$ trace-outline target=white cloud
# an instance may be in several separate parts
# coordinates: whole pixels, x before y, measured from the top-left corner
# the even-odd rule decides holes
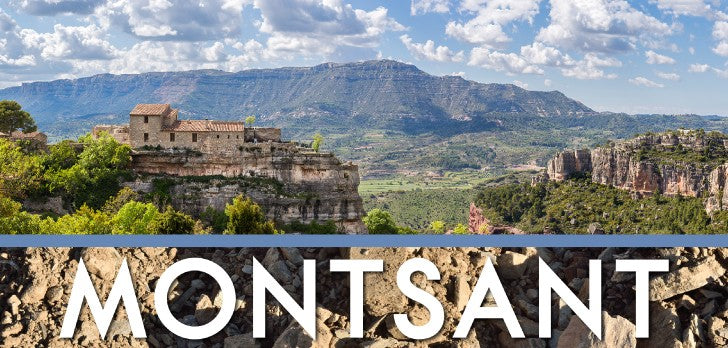
[[[695,51],[694,46],[693,48],[692,46],[688,48],[688,52],[692,55],[696,54],[695,53]]]
[[[702,73],[708,71],[710,68],[711,67],[707,64],[691,64],[689,67],[688,71],[691,72],[697,72]]]
[[[547,87],[551,87],[552,85],[552,81],[549,79],[545,79],[544,81],[544,85]]]
[[[561,70],[563,76],[579,79],[613,79],[617,77],[617,75],[613,73],[606,73],[601,67],[619,67],[623,64],[618,60],[611,57],[600,57],[599,55],[592,53],[587,53],[582,60],[575,63],[573,67],[563,68]]]
[[[55,24],[53,33],[39,33],[31,29],[25,29],[21,30],[21,36],[26,46],[38,50],[42,58],[49,59],[60,59],[103,60],[113,58],[117,53],[117,49],[104,39],[104,32],[97,25],[81,26],[76,27],[72,26],[67,27],[60,24]]]
[[[435,46],[435,44],[432,40],[428,40],[424,43],[415,43],[407,34],[400,36],[400,39],[408,50],[415,58],[419,59],[443,62],[459,62],[463,61],[465,55],[463,51],[454,52],[446,46]]]
[[[449,0],[411,0],[411,4],[410,9],[411,15],[415,15],[429,13],[433,12],[436,13],[449,13],[451,4]]]
[[[144,40],[207,41],[222,39],[228,37],[235,37],[239,35],[242,21],[242,12],[247,0],[177,0],[173,1],[163,0],[131,0],[129,1],[110,1],[97,9],[95,15],[103,27],[114,25],[128,33]]]
[[[648,64],[675,64],[676,61],[672,58],[664,55],[659,54],[651,50],[649,50],[645,52],[645,56],[647,57],[646,62]]]
[[[690,72],[697,73],[704,73],[708,71],[712,71],[714,73],[718,76],[724,78],[728,78],[728,69],[721,69],[713,67],[707,64],[693,64],[689,67],[688,71]]]
[[[540,42],[535,42],[530,45],[521,47],[520,51],[522,56],[533,64],[553,66],[567,66],[575,64],[575,61],[567,55],[562,54],[559,50],[553,47],[547,46]]]
[[[660,71],[656,72],[656,75],[661,78],[667,80],[675,81],[679,81],[681,76],[675,73],[659,72]]]
[[[532,24],[534,16],[538,13],[540,0],[523,0],[519,1],[499,0],[484,1],[474,0],[468,0],[461,3],[459,10],[463,13],[474,13],[475,17],[465,22],[450,21],[446,27],[446,34],[462,41],[491,48],[499,47],[512,39],[503,31],[503,26],[514,21],[526,21]]]
[[[466,73],[462,71],[458,71],[460,72],[454,72],[449,75],[452,76],[460,76],[458,77],[464,78],[466,77]]]
[[[655,18],[633,8],[625,0],[584,0],[580,1],[564,0],[551,0],[550,23],[547,27],[541,29],[537,35],[536,40],[559,47],[581,50],[587,52],[601,52],[608,53],[629,51],[635,48],[636,44],[640,42],[653,45],[663,39],[673,31],[671,27]]]
[[[632,78],[628,80],[630,83],[639,86],[641,86],[653,88],[663,88],[664,86],[663,84],[657,83],[646,78],[639,76],[641,77]]]
[[[515,80],[514,79],[513,84],[523,89],[527,89],[528,87],[528,83],[525,83],[519,80]]]
[[[102,4],[107,0],[22,0],[17,2],[17,5],[24,11],[33,15],[50,16],[63,13],[86,14],[93,13],[94,9]]]
[[[704,16],[709,16],[712,12],[711,6],[702,0],[650,0],[651,3],[656,3],[658,8],[659,9],[673,15]]]
[[[260,32],[271,35],[266,44],[272,56],[283,56],[293,54],[306,56],[315,55],[331,56],[336,54],[344,55],[346,50],[370,51],[371,55],[375,53],[373,49],[378,46],[382,35],[388,31],[402,31],[406,28],[389,16],[387,8],[379,7],[371,11],[356,9],[340,0],[321,0],[317,1],[307,0],[284,1],[280,0],[255,0],[255,7],[260,10],[263,19],[259,26]]]
[[[728,57],[728,21],[715,21],[712,33],[713,38],[718,41],[717,45],[713,48],[713,52],[721,56]]]
[[[478,66],[488,69],[504,72],[508,74],[543,74],[544,72],[541,68],[536,65],[532,64],[522,57],[514,53],[505,53],[496,51],[492,51],[484,47],[476,47],[471,50],[470,58],[467,65]]]

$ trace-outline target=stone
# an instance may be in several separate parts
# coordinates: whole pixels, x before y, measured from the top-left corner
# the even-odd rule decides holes
[[[675,308],[667,306],[668,304],[661,302],[650,302],[650,312],[649,316],[650,322],[650,337],[646,339],[641,339],[641,344],[644,343],[648,346],[653,347],[671,348],[676,346],[680,348],[680,343],[682,330],[680,326],[680,319]]]
[[[367,272],[364,276],[364,303],[365,309],[368,314],[376,317],[380,317],[392,313],[403,313],[408,310],[407,303],[407,299],[400,291],[396,283],[396,277],[397,271],[401,264],[414,256],[410,250],[405,248],[368,248],[352,247],[344,250],[344,257],[352,259],[380,259],[384,261],[384,272]],[[387,296],[382,296],[382,294],[387,294]]]
[[[267,268],[268,272],[281,284],[288,284],[292,281],[293,275],[289,269],[285,261],[281,260],[278,260],[271,265]]]
[[[694,266],[688,266],[682,267],[674,271],[661,275],[650,280],[650,300],[653,301],[663,300],[700,288],[724,275],[726,271],[716,259],[712,258],[708,258],[702,260]]]
[[[21,302],[24,303],[34,304],[38,302],[44,298],[48,289],[46,282],[49,280],[36,278],[31,285],[27,287],[20,298]]]
[[[497,262],[498,266],[497,270],[500,277],[511,280],[520,278],[525,274],[528,264],[528,256],[510,251],[507,251],[499,256]]]
[[[253,337],[252,332],[246,334],[231,336],[225,338],[223,348],[238,348],[242,347],[259,348],[261,347],[260,343],[255,339]]]
[[[47,290],[45,294],[45,298],[47,302],[54,303],[60,301],[64,293],[63,290],[64,289],[60,286],[54,286]]]
[[[296,248],[288,247],[290,248],[280,248],[280,251],[284,258],[292,263],[296,266],[302,266],[304,260],[300,253],[298,249]]]
[[[12,295],[8,298],[7,303],[9,307],[10,305],[10,311],[12,315],[17,315],[19,312],[19,308],[21,304],[21,302],[19,298],[15,295]]]
[[[289,325],[274,342],[273,348],[297,348],[301,347],[322,348],[328,348],[334,336],[325,323],[324,318],[330,317],[331,313],[321,307],[317,308],[316,334],[316,340],[314,341],[296,321],[292,321]]]
[[[116,274],[122,262],[122,258],[115,248],[85,248],[80,254],[89,273],[95,275],[100,279],[111,282],[116,278]]]
[[[197,322],[201,325],[207,324],[214,319],[217,313],[217,309],[213,305],[212,301],[207,294],[203,294],[199,299],[196,305],[194,315]]]
[[[466,306],[472,293],[469,283],[468,284],[469,277],[465,275],[459,275],[455,284],[455,304],[458,312],[462,312]]]
[[[628,320],[620,316],[611,316],[606,312],[602,312],[602,323],[603,327],[602,331],[602,340],[595,336],[591,331],[577,316],[573,316],[568,326],[559,337],[558,348],[591,348],[636,347],[637,341],[635,334],[635,326]]]

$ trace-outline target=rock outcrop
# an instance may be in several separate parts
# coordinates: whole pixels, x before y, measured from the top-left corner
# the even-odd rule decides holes
[[[725,194],[728,169],[728,138],[720,133],[706,134],[700,131],[679,131],[656,134],[642,135],[630,140],[611,144],[591,150],[568,150],[558,154],[548,162],[546,173],[533,180],[534,183],[546,180],[560,181],[579,175],[590,177],[593,182],[631,191],[640,196],[658,193],[670,196],[680,195],[695,197],[705,197],[705,207],[708,212],[719,210],[728,209],[728,198]]]
[[[209,207],[222,211],[236,195],[245,194],[263,207],[269,218],[282,223],[300,222],[304,223],[334,221],[344,233],[365,233],[366,229],[361,220],[363,213],[362,200],[358,193],[359,178],[357,165],[350,163],[341,163],[333,154],[314,152],[291,143],[266,142],[241,145],[237,153],[213,154],[203,154],[194,151],[169,149],[165,150],[135,151],[132,162],[132,170],[139,175],[136,180],[124,184],[140,193],[163,193],[174,207],[194,215],[199,215]]]

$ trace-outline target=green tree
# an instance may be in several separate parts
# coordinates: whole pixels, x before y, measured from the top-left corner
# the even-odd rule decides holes
[[[247,197],[240,195],[233,199],[232,204],[226,205],[225,212],[228,218],[227,228],[225,231],[226,234],[275,234],[276,230],[272,222],[267,220],[260,206]]]
[[[19,129],[26,133],[36,131],[37,129],[35,122],[29,113],[23,110],[21,105],[15,101],[7,100],[2,100],[0,103],[0,131],[8,134]]]
[[[323,136],[319,133],[316,133],[313,138],[313,140],[311,145],[312,149],[316,152],[319,152],[319,150],[324,140]]]
[[[191,234],[195,228],[195,220],[188,215],[178,211],[174,210],[171,206],[167,206],[164,212],[159,214],[153,219],[149,225],[148,230],[149,234]]]
[[[445,231],[445,225],[444,221],[438,220],[434,221],[432,221],[430,225],[430,229],[435,233],[439,234],[443,234]]]
[[[468,227],[463,224],[460,223],[456,225],[456,226],[453,230],[453,234],[468,234]]]
[[[40,188],[42,176],[41,160],[38,156],[27,154],[18,145],[13,142],[2,139],[0,139],[0,192],[11,198],[20,199],[25,198],[29,192],[33,192]]]
[[[159,215],[159,212],[153,204],[149,203],[143,203],[134,201],[130,201],[122,206],[122,207],[113,217],[111,221],[113,226],[112,229],[112,233],[117,234],[145,234],[149,231],[148,226],[150,226],[152,221]]]
[[[391,215],[387,212],[377,208],[376,208],[369,211],[363,219],[363,221],[367,228],[370,234],[398,234],[398,229],[394,220]]]
[[[256,119],[257,118],[253,115],[252,115],[245,117],[245,124],[249,126],[251,126],[255,123]]]

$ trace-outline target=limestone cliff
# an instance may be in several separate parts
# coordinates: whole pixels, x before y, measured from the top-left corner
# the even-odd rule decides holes
[[[313,152],[290,143],[248,143],[241,145],[236,153],[214,154],[203,154],[195,151],[171,149],[161,150],[137,150],[132,155],[132,170],[139,175],[136,181],[125,184],[137,191],[149,193],[161,189],[168,197],[172,205],[179,209],[195,215],[202,213],[208,206],[221,211],[236,196],[241,193],[250,197],[264,208],[269,218],[282,223],[297,221],[302,223],[333,221],[346,233],[365,233],[366,229],[361,220],[363,213],[362,201],[358,193],[359,178],[357,165],[349,163],[341,163],[333,154]]]
[[[642,135],[626,141],[611,144],[591,150],[568,150],[558,154],[548,163],[544,179],[558,181],[577,175],[588,175],[593,182],[628,190],[638,195],[646,195],[657,193],[668,195],[680,195],[696,197],[704,197],[707,212],[728,209],[728,200],[725,194],[727,188],[725,184],[728,173],[728,137],[719,133],[705,133],[701,131],[675,131],[663,133]]]

